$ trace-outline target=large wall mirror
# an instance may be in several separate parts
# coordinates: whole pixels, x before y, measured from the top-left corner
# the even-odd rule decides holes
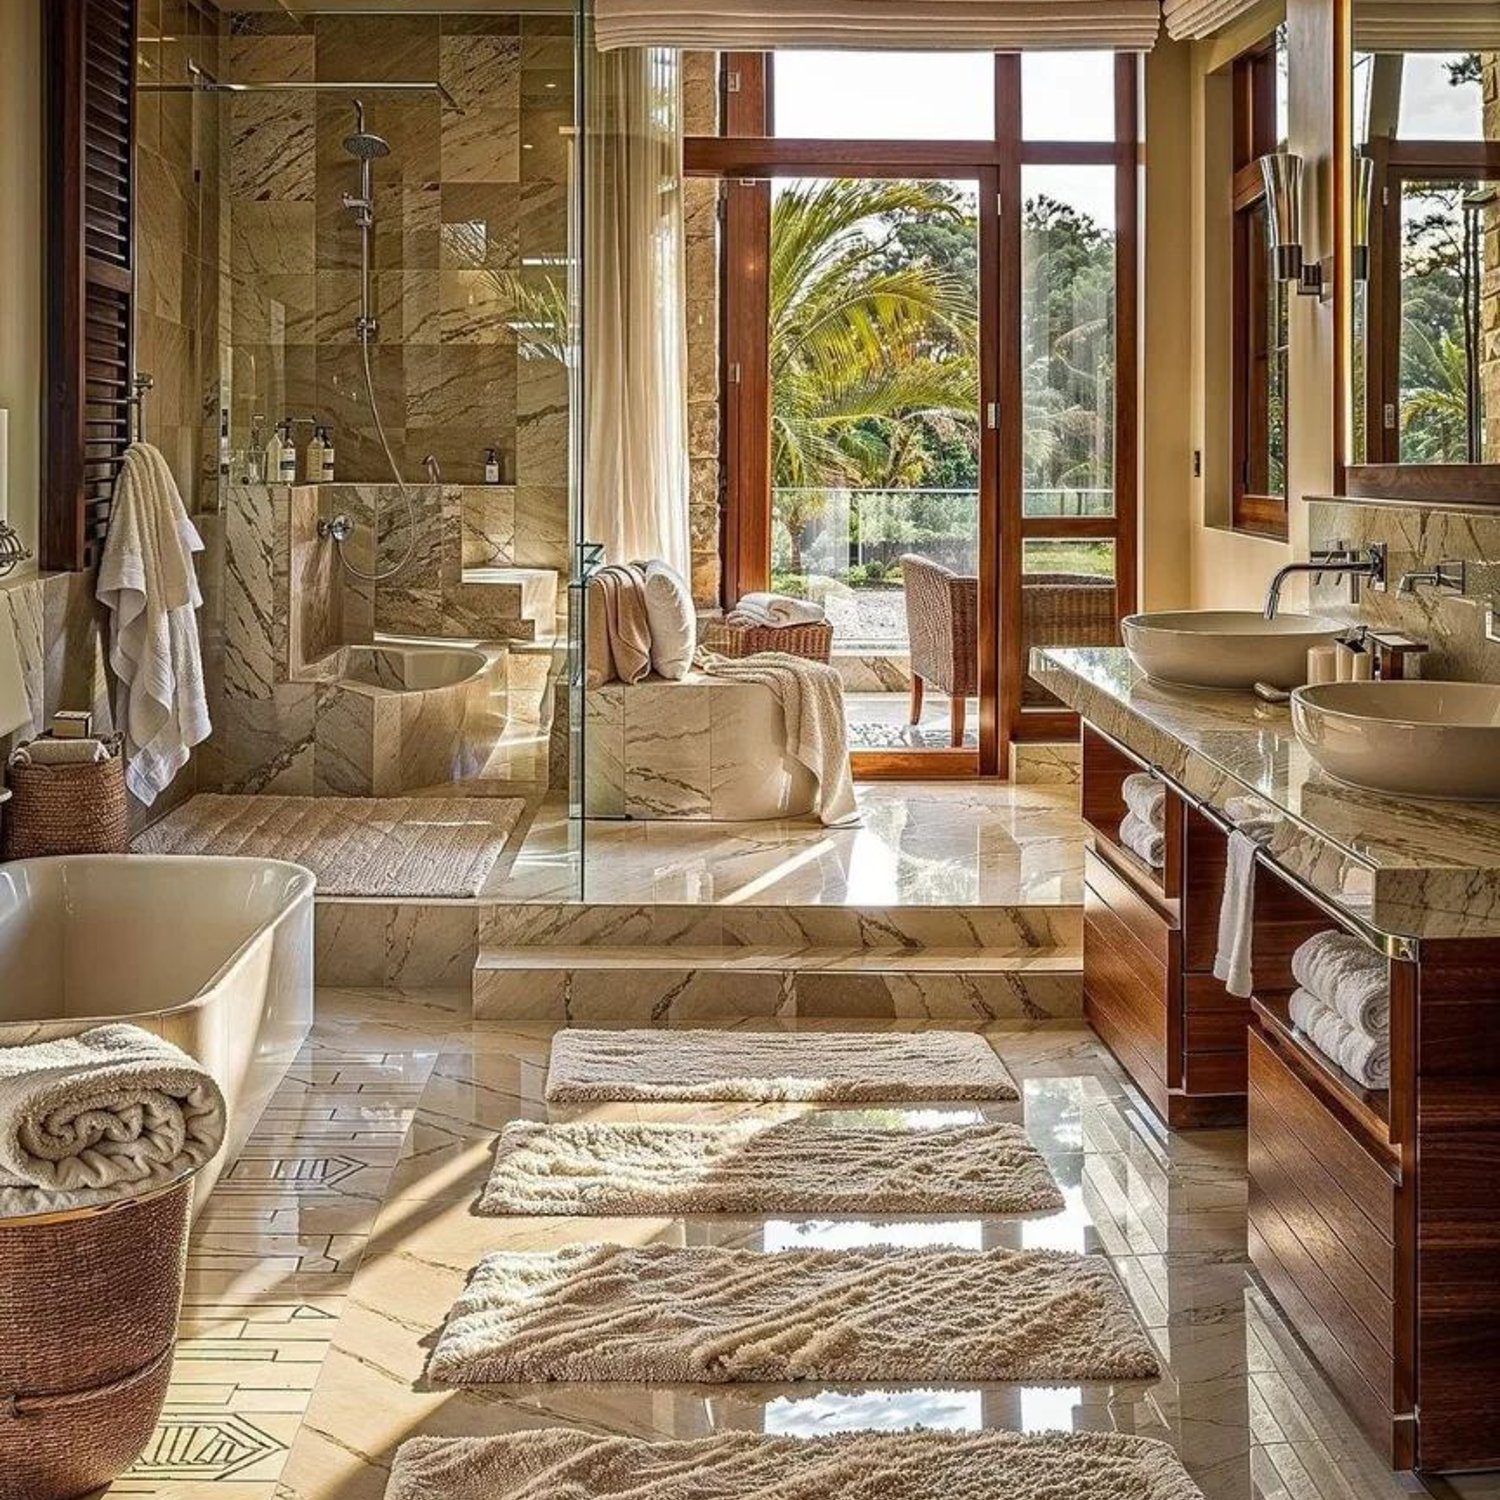
[[[1344,422],[1349,492],[1420,498],[1500,501],[1500,4],[1455,0],[1352,0],[1345,136],[1350,146],[1343,295],[1348,342]]]

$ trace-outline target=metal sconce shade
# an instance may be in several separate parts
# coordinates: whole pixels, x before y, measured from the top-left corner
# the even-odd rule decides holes
[[[1283,152],[1262,155],[1259,163],[1265,188],[1269,239],[1276,279],[1283,281],[1300,280],[1303,266],[1301,227],[1302,184],[1304,163],[1299,155]]]
[[[1353,273],[1356,281],[1367,281],[1369,277],[1370,255],[1370,238],[1373,198],[1374,162],[1370,156],[1355,154],[1352,187]]]

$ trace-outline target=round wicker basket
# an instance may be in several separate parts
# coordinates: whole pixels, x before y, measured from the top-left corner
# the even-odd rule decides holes
[[[11,766],[7,772],[9,786],[14,795],[7,810],[9,819],[0,825],[0,856],[8,860],[78,854],[126,853],[129,846],[129,812],[121,738],[112,737],[110,758],[99,762],[49,766]]]
[[[172,1368],[172,1354],[184,1278],[192,1184],[190,1175],[155,1193],[94,1210],[0,1220],[0,1500],[76,1500],[119,1476],[144,1451],[160,1414]]]

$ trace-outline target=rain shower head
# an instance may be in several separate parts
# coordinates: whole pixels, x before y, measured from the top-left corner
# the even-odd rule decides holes
[[[388,140],[365,129],[365,113],[363,103],[356,100],[354,106],[356,113],[356,131],[346,138],[343,144],[346,151],[357,160],[369,161],[388,156],[391,150]]]

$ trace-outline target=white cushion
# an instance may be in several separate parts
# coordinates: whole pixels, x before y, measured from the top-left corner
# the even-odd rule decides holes
[[[679,680],[688,674],[696,650],[697,632],[696,612],[688,585],[676,570],[663,561],[653,560],[645,564],[645,598],[651,637],[651,658],[653,671],[664,679]]]

